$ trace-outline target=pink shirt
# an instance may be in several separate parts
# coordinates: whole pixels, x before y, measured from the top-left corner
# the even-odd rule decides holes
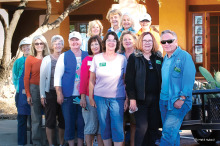
[[[80,91],[79,89],[80,94],[87,94],[85,95],[89,96],[89,85],[90,71],[89,71],[92,61],[93,57],[88,56],[84,58],[82,62],[81,68],[80,79]]]

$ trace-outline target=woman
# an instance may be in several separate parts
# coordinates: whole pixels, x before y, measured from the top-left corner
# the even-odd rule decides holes
[[[117,34],[117,35],[119,39],[123,31],[125,31],[125,30],[133,32],[135,35],[137,33],[135,29],[134,28],[134,22],[132,18],[129,13],[124,13],[126,14],[123,14],[121,18],[122,18],[121,21],[121,28]]]
[[[84,39],[83,40],[82,50],[84,51],[88,51],[88,46],[87,46],[89,38],[93,36],[97,35],[102,38],[103,38],[102,35],[103,27],[100,21],[98,20],[92,20],[94,21],[90,21],[88,25],[88,30],[87,37]]]
[[[64,40],[62,36],[58,35],[54,35],[51,39],[51,41],[53,53],[43,58],[43,60],[40,69],[40,86],[41,104],[45,107],[46,125],[46,133],[49,145],[50,146],[54,145],[52,139],[53,139],[56,126],[56,116],[58,116],[58,119],[59,123],[58,125],[59,129],[59,139],[60,145],[63,145],[64,141],[64,131],[65,125],[61,107],[57,102],[57,98],[56,91],[54,87],[54,73],[56,64],[59,57],[63,48],[64,48]]]
[[[89,93],[89,97],[91,106],[97,107],[98,117],[100,123],[101,129],[101,135],[105,146],[111,146],[113,141],[115,146],[121,146],[124,140],[123,123],[124,102],[125,98],[124,76],[127,62],[126,58],[123,55],[115,53],[119,50],[119,43],[118,38],[115,32],[108,32],[104,38],[102,43],[103,49],[103,53],[98,54],[94,56],[90,70]],[[93,97],[94,94],[94,99]]]
[[[100,133],[100,128],[98,120],[97,112],[96,108],[95,108],[90,105],[89,98],[89,81],[90,73],[89,69],[91,65],[92,60],[94,56],[95,55],[100,53],[101,51],[102,53],[101,38],[97,35],[95,35],[90,38],[88,42],[88,52],[89,56],[88,56],[82,61],[80,79],[80,91],[81,97],[80,104],[82,107],[82,113],[85,124],[84,131],[86,144],[87,146],[91,146],[93,145],[94,135],[97,134],[98,145],[101,146],[103,146],[103,144]]]
[[[77,146],[83,146],[84,138],[84,121],[82,115],[82,109],[78,102],[80,98],[79,88],[80,84],[80,74],[82,61],[87,55],[88,57],[88,53],[84,51],[81,51],[80,49],[82,42],[82,38],[80,33],[75,31],[74,31],[69,34],[69,44],[70,50],[69,50],[65,52],[60,55],[56,65],[54,77],[54,85],[56,89],[57,95],[57,102],[61,105],[64,118],[65,122],[65,130],[64,139],[69,142],[69,146],[74,146],[75,132],[76,126],[77,124]]]
[[[40,98],[39,84],[40,76],[40,68],[43,57],[49,54],[49,48],[46,40],[44,36],[40,35],[33,37],[31,49],[31,55],[27,57],[25,64],[25,71],[24,82],[25,90],[27,97],[27,101],[30,106],[31,104],[31,110],[32,130],[32,140],[33,144],[38,145],[42,145],[41,136],[41,122],[42,118],[41,116],[42,108]]]
[[[127,59],[128,59],[130,55],[134,52],[136,46],[135,45],[137,38],[136,40],[136,35],[134,34],[130,31],[123,31],[123,32],[120,38],[121,45],[120,48],[119,53],[124,55],[126,58]],[[126,96],[125,106],[125,110],[126,110],[124,114],[124,127],[126,123],[130,123],[130,146],[134,146],[135,130],[135,121],[134,114],[129,114],[128,110],[127,109],[129,102],[127,97]]]
[[[27,38],[22,39],[19,44],[19,47],[18,47],[23,54],[23,56],[16,60],[14,63],[12,71],[12,78],[14,86],[15,86],[16,92],[15,100],[18,114],[17,117],[18,124],[17,127],[18,145],[26,145],[27,143],[27,123],[28,115],[30,115],[30,105],[28,105],[27,101],[27,97],[24,91],[24,71],[25,63],[26,59],[30,52],[31,44],[31,39],[26,37]]]
[[[135,113],[136,128],[135,139],[135,146],[139,146],[146,145],[150,146],[155,144],[155,140],[157,139],[157,130],[159,127],[160,118],[159,105],[159,98],[161,82],[161,71],[162,57],[156,52],[158,51],[154,48],[158,48],[153,35],[149,32],[145,32],[137,39],[137,50],[135,50],[134,54],[130,55],[127,66],[125,80],[126,86],[126,90],[128,97],[130,101],[130,110]]]

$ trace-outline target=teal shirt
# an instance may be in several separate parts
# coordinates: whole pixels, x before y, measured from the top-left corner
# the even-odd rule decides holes
[[[162,83],[161,88],[160,99],[163,100],[169,100],[169,71],[170,65],[173,59],[174,59],[173,55],[175,54],[171,55],[171,56],[169,59],[167,53],[164,58],[161,71],[162,77]]]
[[[13,66],[12,73],[12,80],[15,87],[17,93],[19,93],[19,80],[23,72],[25,64],[26,59],[27,58],[23,56],[21,57],[15,61]]]
[[[167,86],[168,83],[168,87],[165,87],[162,84],[162,93],[166,88],[166,93],[168,88],[168,110],[172,110],[174,108],[174,104],[177,99],[182,96],[186,96],[185,103],[190,109],[192,106],[192,91],[195,79],[195,75],[196,71],[194,63],[190,54],[179,47],[177,47],[177,48],[172,55],[171,60],[171,62],[169,66],[169,70],[163,70],[163,68],[162,69],[162,74],[166,71],[169,73],[168,77],[165,81],[166,86]],[[162,66],[163,67],[165,67],[164,66],[166,62],[166,56]],[[161,98],[167,98],[167,95],[163,97],[163,93],[162,96]],[[162,76],[162,80],[164,80],[164,79]]]

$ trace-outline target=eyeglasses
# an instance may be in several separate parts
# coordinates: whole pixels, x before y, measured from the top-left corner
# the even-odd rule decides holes
[[[40,45],[44,45],[44,43],[35,43],[36,46]]]
[[[174,42],[175,39],[170,39],[168,40],[163,40],[162,39],[161,44],[166,44],[166,43],[170,44]]]
[[[152,66],[151,60],[148,60],[148,66],[150,70],[153,69],[153,64]]]
[[[111,40],[112,39],[108,39],[105,41],[110,42],[116,43],[116,40],[115,39]]]
[[[143,43],[148,43],[149,44],[153,43],[153,40],[143,40]]]

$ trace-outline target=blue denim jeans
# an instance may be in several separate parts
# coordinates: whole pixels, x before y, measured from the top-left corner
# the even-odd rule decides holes
[[[17,118],[18,123],[17,127],[18,145],[26,145],[27,143],[27,121],[28,115],[19,115],[18,113]]]
[[[124,106],[124,98],[107,98],[98,96],[94,96],[95,101],[97,106],[98,118],[100,123],[101,131],[101,136],[103,140],[111,139],[111,137],[114,142],[123,142],[124,140],[123,122]]]
[[[160,100],[159,105],[160,103],[160,108],[162,121],[163,125],[162,134],[160,145],[161,146],[179,146],[180,144],[180,136],[179,131],[183,120],[185,116],[188,112],[191,109],[184,103],[180,109],[176,109],[174,106],[174,109],[170,110],[169,111],[167,107],[168,105],[168,101],[162,100]]]
[[[65,121],[65,128],[64,139],[68,141],[70,140],[74,140],[75,138],[75,128],[77,124],[77,138],[84,139],[84,121],[82,115],[82,109],[80,105],[78,104],[74,104],[73,101],[77,96],[72,96],[70,97],[64,97],[64,101],[61,107],[62,107],[63,116]]]

